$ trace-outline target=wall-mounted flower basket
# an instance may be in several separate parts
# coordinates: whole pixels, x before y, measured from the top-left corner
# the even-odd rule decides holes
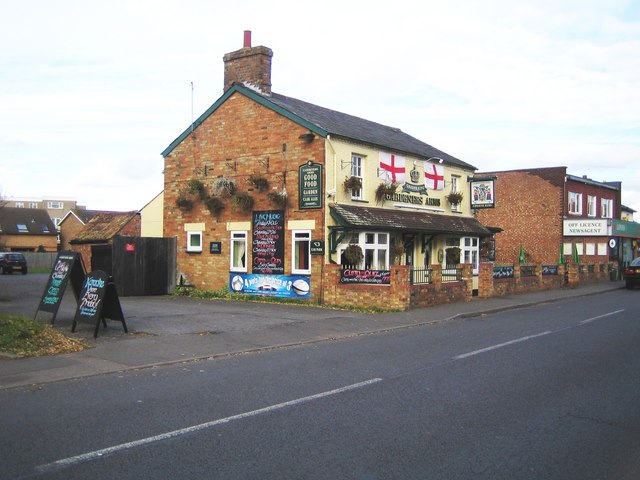
[[[248,178],[247,182],[252,186],[259,192],[265,192],[269,187],[269,182],[267,178],[260,176],[253,175]]]
[[[213,181],[212,186],[212,191],[213,195],[222,198],[230,198],[235,194],[236,190],[236,185],[235,181],[226,177],[218,177]]]
[[[385,199],[385,195],[391,195],[395,194],[397,189],[398,185],[397,183],[380,183],[376,189],[375,194],[375,199],[377,204],[384,204]]]
[[[344,259],[348,265],[357,265],[361,263],[364,258],[364,255],[362,249],[359,245],[354,244],[350,244],[343,252]]]
[[[176,197],[175,203],[177,207],[184,211],[188,211],[192,209],[193,207],[193,203],[195,203],[191,199],[186,197],[183,193],[180,193],[177,198]]]
[[[205,205],[212,215],[218,217],[225,207],[223,200],[216,196],[207,197],[204,201]]]
[[[461,192],[451,192],[450,194],[445,197],[450,204],[454,205],[458,205],[462,202],[463,198],[463,193]]]
[[[187,190],[190,194],[198,196],[202,200],[204,200],[206,196],[206,191],[205,186],[199,179],[193,179],[189,181]]]
[[[249,213],[252,211],[255,201],[253,197],[249,194],[245,192],[236,192],[233,198],[233,204],[236,209],[241,212],[245,213]]]
[[[287,206],[287,202],[288,198],[286,192],[278,192],[272,191],[267,194],[268,199],[274,207],[280,208],[284,208]]]
[[[344,189],[345,193],[349,193],[351,190],[356,189],[361,189],[362,187],[362,179],[359,177],[352,176],[350,177],[346,177],[346,178],[343,184]]]

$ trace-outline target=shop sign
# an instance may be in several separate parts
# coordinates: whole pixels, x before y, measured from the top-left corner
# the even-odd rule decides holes
[[[595,219],[591,220],[585,219],[578,220],[563,220],[563,236],[611,236],[611,226],[608,219],[600,219],[602,220]]]
[[[268,296],[283,298],[310,298],[310,278],[302,276],[269,275],[255,274],[230,273],[229,280],[229,291],[237,293],[242,293],[251,295]]]
[[[322,165],[310,161],[299,167],[299,209],[305,209],[322,208]]]
[[[612,225],[612,235],[614,236],[623,237],[640,238],[640,223],[635,222],[631,222],[619,220],[614,219]]]

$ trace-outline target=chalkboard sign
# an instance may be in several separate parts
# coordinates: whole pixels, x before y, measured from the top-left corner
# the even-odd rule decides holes
[[[77,308],[72,327],[72,332],[74,332],[79,321],[95,322],[94,338],[97,338],[100,322],[106,327],[106,322],[105,318],[113,319],[122,322],[124,331],[128,331],[115,286],[108,274],[100,270],[96,270],[86,275],[79,299]]]
[[[78,300],[82,287],[84,277],[86,272],[82,257],[78,252],[66,251],[59,253],[56,259],[34,318],[38,319],[40,312],[47,312],[52,314],[51,324],[53,324],[68,283],[70,280],[76,301]]]
[[[284,210],[274,210],[272,211],[257,211],[253,213],[252,263],[252,273],[257,274],[263,274],[284,275]]]

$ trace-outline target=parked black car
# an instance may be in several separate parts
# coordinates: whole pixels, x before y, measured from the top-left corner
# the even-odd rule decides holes
[[[27,274],[28,269],[27,265],[27,261],[22,253],[0,253],[0,268],[3,274],[9,273],[10,275],[14,271],[20,271],[24,274]]]
[[[635,286],[640,284],[640,257],[635,258],[623,272],[626,288],[631,289]]]

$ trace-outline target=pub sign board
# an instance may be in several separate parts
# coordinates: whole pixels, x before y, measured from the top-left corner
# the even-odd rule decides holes
[[[323,178],[323,168],[322,164],[315,163],[309,160],[307,163],[299,167],[299,209],[309,209],[322,208]]]
[[[68,251],[63,251],[58,254],[46,285],[35,316],[37,320],[39,312],[47,312],[53,314],[50,323],[53,324],[68,283],[71,282],[74,295],[77,301],[80,295],[84,278],[86,272],[82,257],[78,252]]]

